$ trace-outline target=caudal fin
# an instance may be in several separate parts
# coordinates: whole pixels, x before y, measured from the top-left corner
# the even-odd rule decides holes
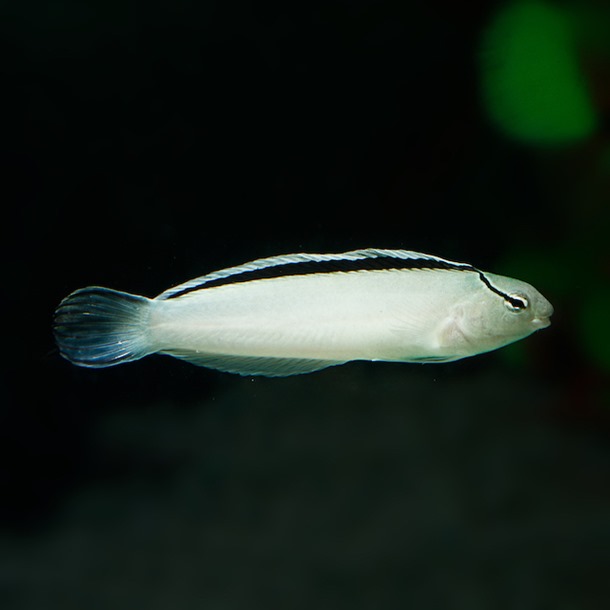
[[[107,367],[142,358],[152,352],[148,340],[147,324],[150,301],[146,298],[101,287],[90,287],[76,290],[62,301],[55,312],[54,327],[54,334],[61,355],[75,365],[98,368]]]

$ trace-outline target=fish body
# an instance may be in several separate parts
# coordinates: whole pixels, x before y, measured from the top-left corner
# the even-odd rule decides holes
[[[60,303],[55,315],[55,335],[61,354],[74,364],[91,367],[107,367],[155,353],[171,355],[199,365],[246,375],[282,376],[308,372],[354,360],[372,360],[410,362],[446,362],[497,349],[549,325],[553,307],[534,287],[521,281],[481,271],[469,265],[411,251],[368,249],[336,254],[296,254],[262,259],[200,277],[167,290],[153,300],[96,286],[75,291]]]

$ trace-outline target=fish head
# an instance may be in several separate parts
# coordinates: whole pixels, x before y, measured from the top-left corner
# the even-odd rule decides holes
[[[484,286],[482,291],[472,299],[462,322],[464,334],[470,342],[479,344],[483,351],[497,348],[528,336],[538,330],[548,327],[554,310],[550,302],[537,290],[526,282],[490,273],[484,273],[492,288]]]

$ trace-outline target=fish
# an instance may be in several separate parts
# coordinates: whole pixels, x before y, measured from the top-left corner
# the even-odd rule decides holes
[[[449,362],[498,349],[549,326],[554,307],[529,283],[480,270],[472,265],[412,251],[368,248],[336,254],[291,254],[263,258],[201,276],[171,288],[152,299],[96,285],[76,290],[60,302],[54,314],[54,334],[61,356],[79,367],[103,368],[137,360],[152,354],[168,355],[201,366],[240,375],[279,377],[312,372],[356,360],[416,363],[436,363]]]

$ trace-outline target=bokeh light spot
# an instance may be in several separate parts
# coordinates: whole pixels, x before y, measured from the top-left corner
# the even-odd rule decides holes
[[[578,60],[574,29],[568,13],[557,7],[545,3],[520,1],[510,4],[497,14],[483,36],[480,58],[483,100],[490,118],[506,135],[531,144],[547,145],[567,143],[587,137],[595,130],[596,116]]]

